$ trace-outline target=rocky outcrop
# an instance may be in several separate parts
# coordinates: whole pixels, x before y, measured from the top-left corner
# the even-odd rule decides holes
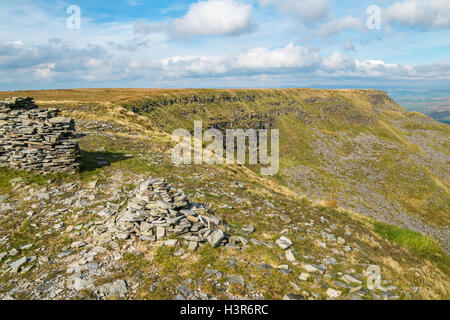
[[[240,249],[239,244],[247,244],[248,240],[239,236],[231,236],[226,233],[228,225],[217,217],[211,214],[211,208],[202,204],[190,203],[187,197],[183,192],[166,183],[164,179],[158,178],[154,179],[150,178],[142,183],[134,198],[130,199],[125,209],[119,212],[104,213],[100,214],[106,216],[106,221],[96,229],[96,238],[101,244],[114,239],[125,240],[131,238],[173,246],[181,244],[194,251],[203,243],[208,243],[214,247],[223,246]]]
[[[46,172],[75,172],[79,170],[79,157],[80,153],[78,144],[74,139],[75,123],[73,119],[58,116],[61,112],[57,109],[39,109],[32,98],[14,98],[0,102],[0,166],[18,169],[30,170]]]

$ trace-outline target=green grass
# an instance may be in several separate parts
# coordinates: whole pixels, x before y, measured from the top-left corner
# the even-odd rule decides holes
[[[395,226],[389,225],[379,222],[374,222],[374,227],[376,232],[386,239],[395,243],[402,247],[407,249],[436,264],[441,270],[447,274],[450,274],[450,259],[435,241],[430,237],[425,236],[419,233],[400,228]]]
[[[38,174],[21,170],[17,170],[5,168],[0,168],[0,193],[8,193],[12,187],[10,183],[11,179],[20,178],[24,180],[20,182],[26,185],[30,185],[34,184],[40,186],[46,185],[48,180],[58,181],[62,181],[70,176],[62,173],[58,174],[51,173],[45,174]]]

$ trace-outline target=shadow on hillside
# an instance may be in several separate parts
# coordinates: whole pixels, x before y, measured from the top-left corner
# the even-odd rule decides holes
[[[81,172],[92,171],[108,166],[114,163],[129,159],[132,157],[128,156],[122,153],[102,152],[93,152],[81,150],[81,159],[80,168]]]

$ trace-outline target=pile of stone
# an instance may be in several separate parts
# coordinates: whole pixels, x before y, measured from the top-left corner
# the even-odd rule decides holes
[[[109,223],[100,225],[97,229],[97,239],[101,242],[116,239],[126,240],[131,238],[171,246],[182,245],[194,251],[203,243],[208,243],[214,247],[224,246],[240,250],[239,244],[247,244],[248,242],[245,238],[237,236],[229,236],[226,232],[229,228],[226,223],[211,214],[211,208],[202,204],[190,203],[186,195],[181,191],[168,184],[161,178],[147,180],[141,184],[134,198],[130,199],[125,209],[109,218]]]
[[[75,123],[73,119],[60,117],[60,111],[54,108],[44,109],[39,109],[32,98],[14,98],[0,102],[0,166],[26,170],[31,170],[47,172],[75,172],[79,170],[79,160],[80,152],[78,144],[74,139]]]

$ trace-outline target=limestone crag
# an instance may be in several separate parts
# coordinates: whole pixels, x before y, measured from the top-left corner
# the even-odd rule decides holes
[[[58,116],[61,112],[57,109],[39,109],[32,98],[14,98],[0,102],[0,167],[48,172],[75,172],[79,170],[79,160],[80,152],[78,144],[74,139],[75,123],[73,119]]]
[[[231,248],[240,249],[239,244],[245,244],[249,242],[243,237],[226,235],[228,224],[211,214],[211,208],[202,204],[190,203],[187,197],[183,192],[166,183],[164,179],[158,178],[147,180],[140,184],[139,189],[134,198],[130,199],[124,210],[115,212],[107,213],[107,222],[98,226],[96,230],[96,240],[103,243],[116,239],[124,240],[132,238],[170,246],[182,245],[191,250],[196,250],[200,244],[208,242],[213,247],[225,246]]]

